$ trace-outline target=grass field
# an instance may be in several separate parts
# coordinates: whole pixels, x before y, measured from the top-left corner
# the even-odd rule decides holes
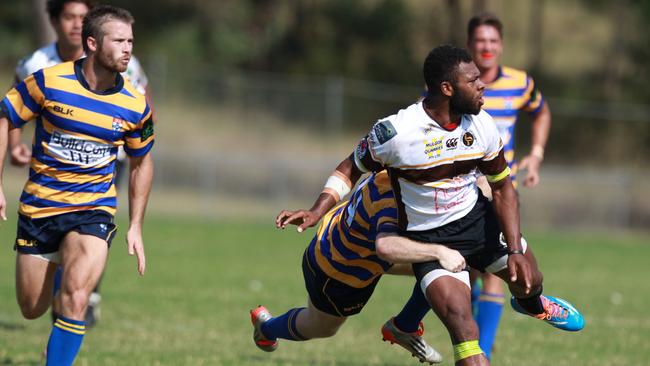
[[[345,366],[378,365],[419,365],[417,361],[400,348],[381,342],[379,328],[386,319],[398,311],[412,289],[412,279],[404,277],[385,277],[380,283],[374,296],[361,314],[350,319],[335,338],[302,343],[282,342],[276,353],[268,354],[258,350],[251,341],[251,328],[248,310],[262,303],[277,315],[287,308],[304,305],[306,300],[300,269],[301,254],[312,233],[298,234],[294,231],[276,231],[271,223],[215,222],[150,217],[145,228],[148,270],[144,278],[137,276],[135,259],[127,255],[123,244],[124,224],[114,243],[103,287],[103,317],[98,327],[88,333],[76,365],[332,365]],[[646,310],[650,295],[647,282],[650,234],[638,234],[553,232],[528,234],[528,239],[535,249],[545,275],[545,292],[569,298],[585,313],[587,327],[579,334],[563,333],[506,308],[493,357],[494,365],[645,365],[650,355],[650,319]],[[0,226],[3,253],[0,258],[0,365],[39,365],[50,327],[47,316],[33,322],[22,320],[14,299],[14,257],[11,248],[16,223],[11,220]],[[452,351],[446,332],[432,313],[426,320],[426,337],[445,357],[445,365],[452,365]]]

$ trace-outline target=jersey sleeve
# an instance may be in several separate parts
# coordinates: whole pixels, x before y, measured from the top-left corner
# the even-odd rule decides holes
[[[386,167],[390,166],[392,159],[394,138],[398,133],[390,121],[386,119],[377,122],[367,136],[362,139],[357,146],[354,153],[354,160],[357,168],[363,172],[367,172],[371,171],[376,172],[383,170]]]
[[[154,124],[153,115],[148,105],[147,105],[141,119],[134,130],[132,130],[125,134],[125,142],[124,149],[128,156],[133,157],[140,157],[145,155],[150,151],[154,144]]]
[[[524,93],[525,103],[521,109],[532,114],[536,114],[542,107],[544,103],[543,97],[541,93],[537,87],[533,79],[529,76],[527,76],[527,84],[525,94]]]
[[[509,175],[508,165],[504,155],[503,145],[498,131],[495,124],[491,119],[487,113],[481,113],[482,117],[489,120],[483,122],[486,139],[485,152],[478,166],[480,171],[485,175],[490,182],[497,182]]]
[[[38,71],[15,85],[5,96],[0,103],[2,110],[14,127],[19,128],[28,122],[39,116],[43,108],[45,102],[43,74],[42,71]]]

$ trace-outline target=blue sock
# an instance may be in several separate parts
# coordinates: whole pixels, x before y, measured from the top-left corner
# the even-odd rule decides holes
[[[478,307],[480,294],[481,294],[482,286],[482,280],[479,276],[473,283],[471,287],[471,297],[472,313],[475,320],[477,320],[478,315],[479,311]]]
[[[62,274],[62,270],[61,266],[58,266],[56,270],[54,278],[53,291],[53,295],[56,295],[59,290],[60,290],[61,286]]]
[[[419,283],[416,283],[411,296],[399,314],[393,320],[396,327],[403,332],[411,333],[416,332],[419,328],[419,324],[431,308],[422,291]]]
[[[292,308],[284,314],[280,316],[272,318],[262,325],[261,330],[265,337],[271,340],[274,340],[278,338],[296,341],[304,341],[309,339],[301,335],[296,326],[297,315],[306,308]]]
[[[61,315],[59,315],[53,326],[47,346],[47,357],[46,366],[71,366],[78,353],[82,343],[85,332],[85,322],[76,320],[69,319]]]
[[[478,312],[476,320],[479,330],[479,345],[488,359],[490,359],[492,349],[495,339],[503,307],[504,295],[498,294],[481,293],[478,303]]]

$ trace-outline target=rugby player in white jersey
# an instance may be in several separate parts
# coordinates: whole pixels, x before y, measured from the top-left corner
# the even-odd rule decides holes
[[[443,244],[460,252],[472,268],[494,273],[506,282],[514,296],[511,302],[516,311],[533,316],[561,329],[575,331],[582,329],[585,320],[574,307],[562,299],[542,295],[542,277],[531,249],[521,237],[517,197],[509,176],[509,171],[498,131],[491,117],[480,109],[485,85],[479,78],[480,73],[466,50],[450,46],[440,46],[431,51],[425,60],[423,73],[429,92],[425,99],[377,122],[367,136],[362,139],[351,156],[341,162],[327,182],[326,187],[310,210],[280,213],[277,219],[279,227],[296,224],[299,232],[313,225],[337,202],[336,197],[344,197],[364,172],[388,170],[397,202],[400,235],[422,242]],[[478,329],[472,317],[468,270],[458,274],[444,270],[437,261],[413,264],[419,287],[449,332],[454,350],[456,365],[490,365],[478,344]],[[492,204],[481,194],[476,182],[479,173],[485,174],[493,193]]]
[[[41,69],[59,64],[63,62],[76,60],[85,56],[82,45],[82,22],[84,17],[93,6],[94,2],[90,0],[48,0],[46,6],[51,25],[55,31],[57,37],[56,41],[38,49],[31,54],[20,60],[15,70],[15,84],[19,83],[33,73]],[[26,166],[32,157],[31,150],[27,145],[21,141],[21,129],[12,129],[9,134],[9,152],[11,164],[17,166]],[[148,90],[148,80],[139,62],[135,56],[131,56],[127,69],[123,74],[138,91],[147,97],[147,102],[151,105]],[[100,291],[100,282],[91,294],[86,316],[87,329],[92,328],[99,319],[101,298]],[[124,172],[123,166],[126,161],[126,155],[121,147],[118,154],[115,182],[118,187]],[[57,291],[60,283],[60,269],[56,277],[55,291]],[[52,313],[53,321],[56,315]]]

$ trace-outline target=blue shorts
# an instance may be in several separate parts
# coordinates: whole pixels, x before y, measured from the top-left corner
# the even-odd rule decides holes
[[[349,286],[328,276],[314,262],[307,251],[304,253],[302,266],[306,289],[312,303],[317,309],[334,316],[345,317],[358,314],[363,308],[372,295],[377,284],[381,276],[379,276],[369,285],[363,288],[357,288]]]
[[[89,211],[79,211],[68,213],[37,219],[32,219],[26,216],[19,214],[17,229],[17,235],[14,247],[19,253],[37,255],[47,255],[57,253],[61,242],[66,234],[73,231],[82,234],[95,236],[106,241],[109,247],[115,235],[117,227],[114,223],[114,217],[110,214],[101,210],[91,210]]]

